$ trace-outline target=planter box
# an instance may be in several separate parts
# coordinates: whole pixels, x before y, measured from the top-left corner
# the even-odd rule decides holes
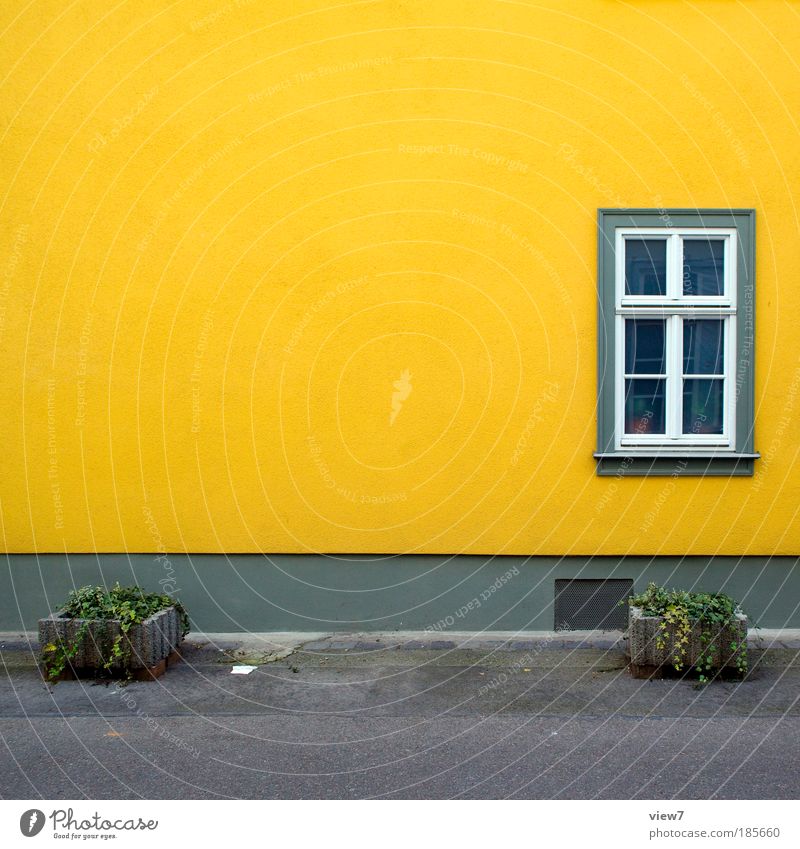
[[[108,656],[115,640],[121,633],[119,620],[87,620],[70,618],[61,611],[38,621],[40,647],[51,643],[57,646],[70,645],[87,621],[88,629],[79,642],[76,654],[70,659],[69,666],[76,675],[82,672],[106,672],[103,666],[103,658]],[[179,646],[183,639],[180,613],[173,607],[168,607],[132,626],[123,640],[122,648],[124,653],[129,649],[129,669],[149,671],[151,676],[156,677],[166,668],[166,660]],[[120,665],[111,666],[110,674],[124,671]]]
[[[673,668],[675,637],[672,627],[666,631],[663,648],[657,647],[657,638],[661,633],[662,616],[651,617],[643,616],[641,608],[631,607],[629,611],[628,641],[631,673],[634,677],[660,677],[665,669]],[[736,668],[740,658],[746,658],[746,643],[748,627],[747,617],[740,613],[733,622],[727,624],[717,631],[708,628],[709,642],[701,640],[702,629],[699,624],[693,625],[689,635],[682,671],[696,664],[710,644],[714,650],[715,669]],[[735,643],[738,648],[734,650],[730,646]]]

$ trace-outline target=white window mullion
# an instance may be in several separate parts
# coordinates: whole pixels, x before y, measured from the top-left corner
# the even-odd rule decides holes
[[[624,279],[625,267],[625,241],[621,232],[617,231],[615,238],[615,302],[617,309],[621,306],[625,291]]]
[[[735,308],[737,305],[737,264],[738,260],[737,249],[737,235],[734,231],[725,239],[724,280],[725,291],[724,293],[731,306]]]
[[[681,316],[675,316],[676,329],[675,331],[676,341],[675,362],[674,366],[676,378],[675,409],[676,434],[679,438],[683,438],[683,389],[684,385],[683,370],[683,345],[684,335],[683,326],[684,318]]]
[[[624,370],[624,348],[625,318],[624,314],[618,314],[615,318],[615,382],[616,386],[615,405],[615,413],[616,429],[615,448],[620,449],[624,431],[624,397],[625,385]]]
[[[681,388],[681,366],[682,348],[680,334],[682,329],[680,316],[672,315],[667,320],[668,339],[667,358],[667,386],[666,391],[667,413],[666,434],[669,439],[674,440],[679,438],[681,434],[680,414]]]
[[[666,435],[669,440],[678,440],[681,435],[681,419],[682,360],[681,317],[674,314],[668,317],[667,386],[667,414]],[[683,255],[681,239],[677,233],[670,236],[667,296],[676,307],[681,298],[683,290]]]
[[[726,352],[725,360],[724,397],[724,423],[723,432],[727,439],[731,448],[735,448],[736,440],[736,376],[737,362],[736,339],[736,315],[731,315],[726,318],[727,332],[725,336]]]
[[[667,257],[667,289],[666,294],[668,299],[674,302],[680,299],[683,289],[682,281],[683,275],[682,249],[680,236],[676,234],[672,234],[669,238]]]

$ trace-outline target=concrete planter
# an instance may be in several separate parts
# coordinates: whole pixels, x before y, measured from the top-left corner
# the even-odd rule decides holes
[[[658,648],[657,637],[662,633],[661,625],[664,620],[661,616],[643,616],[641,608],[629,607],[628,642],[631,674],[635,677],[661,677],[665,670],[674,668],[675,646],[674,628],[667,629],[663,647]],[[740,660],[746,660],[748,621],[746,616],[739,614],[736,619],[716,631],[706,628],[709,638],[708,642],[701,639],[703,631],[699,623],[695,623],[690,632],[682,667],[683,671],[697,664],[700,658],[707,654],[707,648],[711,645],[715,669],[737,669]],[[735,644],[737,649],[730,648]]]
[[[88,621],[88,629],[79,641],[76,654],[70,660],[71,671],[75,674],[90,672],[104,672],[103,661],[107,658],[116,639],[121,633],[120,620],[85,620],[67,617],[62,611],[38,621],[40,647],[51,643],[57,646],[71,646],[84,625]],[[152,676],[160,674],[166,666],[165,662],[179,646],[183,639],[181,616],[173,606],[157,612],[139,624],[134,624],[123,638],[122,646],[123,654],[128,659],[127,670],[149,670]],[[126,671],[121,665],[111,667],[111,674]]]

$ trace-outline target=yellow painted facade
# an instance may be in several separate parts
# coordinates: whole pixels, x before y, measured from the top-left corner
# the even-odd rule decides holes
[[[792,3],[447,0],[325,3],[309,0],[100,3],[13,2],[0,7],[3,106],[0,313],[3,543],[7,551],[412,552],[571,554],[784,554],[800,552],[800,211],[800,5]],[[763,453],[752,478],[598,478],[595,473],[597,207],[735,207],[756,209],[756,449]]]

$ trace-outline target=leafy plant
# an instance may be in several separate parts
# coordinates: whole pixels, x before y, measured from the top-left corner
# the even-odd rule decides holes
[[[82,641],[88,632],[91,620],[114,620],[119,622],[120,630],[107,652],[97,647],[103,659],[103,668],[109,672],[114,665],[120,666],[130,676],[130,645],[126,638],[132,627],[165,608],[174,607],[180,615],[183,636],[190,630],[188,615],[180,602],[165,594],[149,593],[136,586],[122,587],[117,583],[110,589],[99,586],[85,586],[70,592],[61,612],[68,618],[84,620],[74,637],[65,644],[50,643],[42,647],[43,660],[50,678],[57,678],[76,654]]]
[[[726,594],[672,590],[650,583],[644,592],[630,597],[626,602],[633,607],[640,608],[645,617],[662,617],[656,641],[656,647],[663,651],[671,638],[672,664],[677,671],[683,669],[686,663],[687,651],[691,633],[696,625],[700,626],[700,639],[703,645],[702,653],[694,664],[701,683],[706,683],[714,670],[718,670],[723,664],[720,640],[726,626],[733,624],[742,611],[738,603]],[[748,664],[745,644],[733,641],[726,648],[725,656],[734,653],[738,672],[743,675],[747,672]]]

